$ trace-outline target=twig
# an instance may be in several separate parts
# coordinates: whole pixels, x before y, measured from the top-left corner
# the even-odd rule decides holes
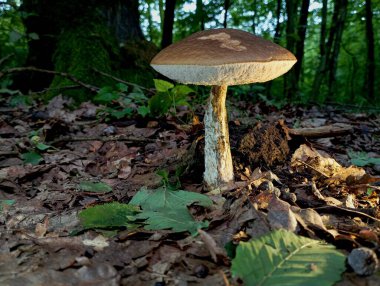
[[[90,137],[92,136],[64,136],[52,141],[51,141],[46,144],[52,145],[63,142],[71,142],[90,141],[99,141],[103,142],[118,141],[142,142],[144,143],[149,142],[157,142],[157,139],[142,138],[130,136],[120,135],[116,135],[118,136],[112,136],[106,137],[96,136]]]
[[[147,91],[151,93],[155,93],[153,91],[149,89],[134,83],[123,80],[118,78],[114,76],[98,70],[94,68],[93,69],[94,71],[102,75],[112,79],[118,82],[133,86],[134,86]]]
[[[65,72],[54,71],[50,70],[42,69],[34,67],[14,67],[16,68],[11,68],[4,70],[3,69],[0,73],[0,78],[7,74],[11,73],[27,71],[32,71],[51,74],[58,75],[67,78],[73,82],[95,93],[99,91],[99,88],[83,82],[72,75]]]
[[[7,60],[15,55],[16,54],[12,53],[10,54],[9,54],[6,56],[0,59],[0,65],[1,65]]]

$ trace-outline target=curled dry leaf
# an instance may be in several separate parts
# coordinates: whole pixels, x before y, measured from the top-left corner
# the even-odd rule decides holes
[[[304,144],[295,151],[292,157],[291,162],[291,167],[295,170],[300,172],[304,172],[311,173],[317,178],[324,177],[332,182],[343,183],[347,183],[349,179],[351,183],[354,179],[354,181],[358,181],[366,174],[364,169],[353,166],[347,167],[348,168],[342,166],[327,154],[322,151],[318,151]]]

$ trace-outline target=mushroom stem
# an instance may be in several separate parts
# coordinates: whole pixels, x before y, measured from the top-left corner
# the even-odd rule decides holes
[[[206,108],[204,121],[205,127],[205,164],[204,181],[209,189],[215,189],[219,188],[223,185],[232,182],[234,178],[232,160],[230,148],[229,137],[227,114],[225,103],[226,100],[227,88],[226,84],[221,86],[213,86],[211,89],[211,94]]]

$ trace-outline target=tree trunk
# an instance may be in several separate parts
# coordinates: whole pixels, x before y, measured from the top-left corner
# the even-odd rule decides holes
[[[297,16],[298,0],[286,0],[287,23],[286,28],[286,36],[287,42],[286,46],[288,50],[295,54],[296,41],[297,27]],[[296,81],[295,73],[293,71],[286,74],[284,80],[284,93],[286,97],[290,99],[295,96],[297,82]]]
[[[333,43],[335,36],[336,29],[335,29],[339,14],[339,0],[335,1],[334,9],[330,28],[329,35],[327,43],[325,37],[326,37],[327,15],[327,1],[323,1],[322,14],[320,46],[321,51],[320,60],[316,72],[313,83],[312,93],[316,98],[319,94],[320,90],[323,80],[326,76],[328,71],[327,63],[328,63],[330,59],[330,55]]]
[[[336,80],[336,73],[338,62],[340,47],[346,18],[347,12],[348,0],[338,0],[339,5],[338,14],[338,19],[335,28],[335,36],[333,48],[331,55],[329,59],[329,64],[330,68],[329,72],[328,93],[330,97],[334,94],[334,87]]]
[[[280,40],[281,36],[281,25],[280,18],[281,16],[282,0],[277,0],[276,13],[276,25],[275,29],[274,42],[278,44]]]
[[[174,22],[175,10],[176,0],[166,0],[165,5],[164,19],[161,46],[162,49],[172,44],[173,40],[173,30]]]
[[[224,28],[227,28],[228,12],[229,9],[231,5],[231,1],[229,0],[224,0],[224,12],[223,25]]]
[[[279,44],[281,36],[281,30],[282,26],[280,20],[281,16],[282,4],[282,0],[277,0],[276,13],[276,24],[274,37],[273,41],[277,44]],[[266,96],[270,98],[272,96],[271,91],[272,85],[272,81],[267,81],[269,82],[265,83],[266,92]]]
[[[252,12],[253,10],[252,25],[252,30],[253,34],[256,34],[256,26],[257,24],[256,21],[258,8],[257,10],[257,0],[254,0],[253,3],[253,7]]]
[[[302,69],[302,65],[304,54],[304,46],[306,34],[307,24],[308,14],[308,10],[310,2],[310,0],[302,0],[299,22],[297,34],[298,35],[296,43],[296,51],[295,55],[297,59],[297,63],[295,65],[294,70],[293,68],[295,75],[295,82],[296,86],[293,88],[298,91],[299,82]]]
[[[373,24],[372,20],[373,14],[371,4],[371,0],[365,0],[366,10],[366,30],[367,52],[367,65],[365,81],[365,89],[367,92],[367,98],[370,100],[375,101],[374,85],[375,81],[375,52],[374,39]]]
[[[201,0],[197,0],[196,3],[196,17],[198,24],[199,22],[199,27],[201,31],[205,30],[205,21],[204,12],[203,1]]]
[[[100,87],[111,83],[110,79],[105,78],[94,72],[94,68],[107,73],[114,73],[120,69],[120,63],[125,61],[125,59],[120,60],[121,55],[120,44],[130,40],[144,40],[139,24],[138,0],[130,0],[126,3],[121,0],[114,0],[106,2],[99,0],[58,0],[54,1],[42,0],[25,0],[19,9],[29,15],[23,20],[27,33],[36,33],[39,38],[28,42],[29,48],[26,65],[51,70],[69,73],[76,78],[88,84]],[[53,78],[41,73],[30,72],[22,74],[16,83],[18,87],[24,91],[29,89],[34,90],[39,90],[47,88],[56,88],[55,92],[49,90],[49,97],[61,92],[63,87],[74,85],[69,79],[57,76]],[[86,100],[94,96],[81,88],[65,90],[65,95],[70,96],[79,101]]]
[[[140,40],[144,39],[139,20],[140,16],[138,8],[138,0],[130,0],[127,2],[123,0],[114,0],[108,2],[113,4],[106,6],[104,8],[109,28],[110,26],[113,33],[116,37],[119,43],[125,43],[131,40]]]

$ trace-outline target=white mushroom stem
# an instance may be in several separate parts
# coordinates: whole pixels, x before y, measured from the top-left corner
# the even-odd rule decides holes
[[[227,114],[225,103],[226,100],[227,88],[226,84],[221,86],[213,86],[211,90],[211,94],[206,108],[204,121],[205,127],[205,164],[204,181],[209,189],[215,189],[219,188],[223,185],[233,181],[234,178],[232,160],[230,148],[229,137]]]

